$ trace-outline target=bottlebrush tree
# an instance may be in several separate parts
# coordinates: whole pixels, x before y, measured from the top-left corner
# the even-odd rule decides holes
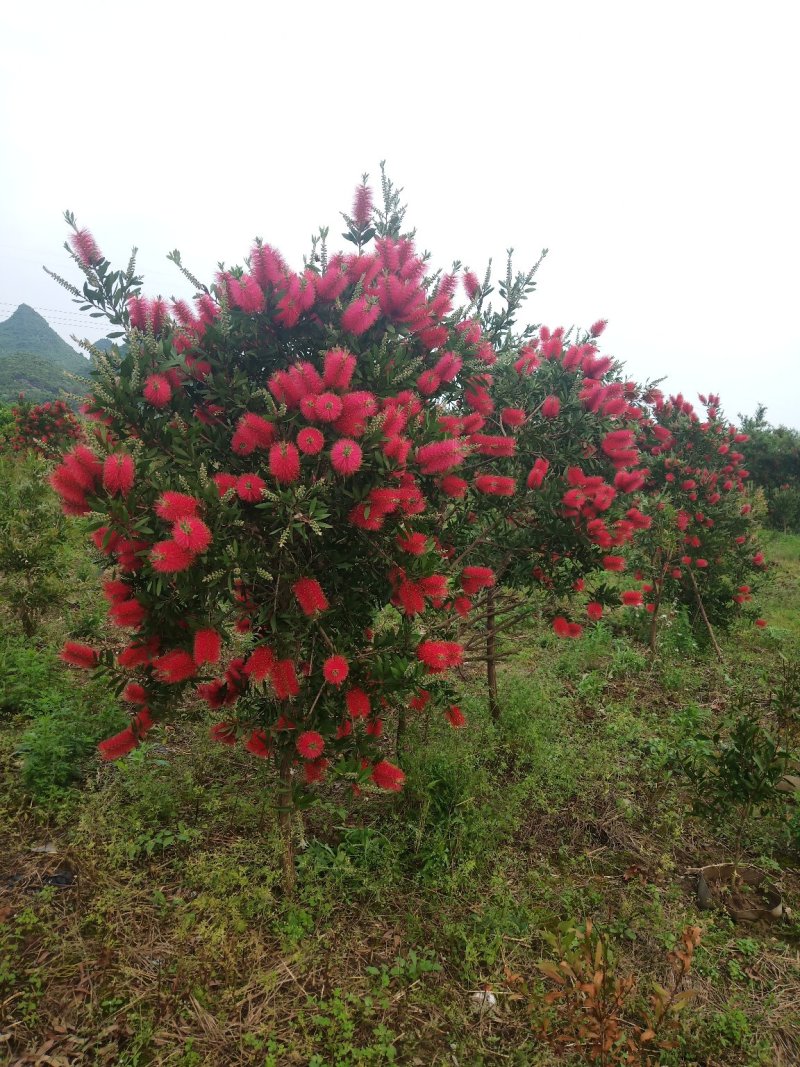
[[[323,230],[303,271],[294,272],[274,248],[257,240],[244,267],[221,271],[208,288],[199,283],[193,304],[142,298],[133,258],[126,272],[113,271],[90,234],[66,216],[73,230],[68,247],[85,280],[82,290],[58,277],[78,301],[105,314],[126,338],[125,350],[94,351],[93,387],[86,412],[96,425],[92,445],[79,445],[66,454],[50,478],[67,514],[90,515],[93,541],[109,562],[105,588],[111,621],[121,628],[124,646],[117,654],[69,641],[61,654],[68,664],[111,674],[132,709],[131,727],[99,745],[105,759],[128,753],[158,720],[169,716],[187,690],[196,691],[214,713],[213,737],[277,764],[283,816],[292,801],[292,767],[305,785],[334,772],[396,791],[404,773],[382,756],[379,740],[388,711],[405,706],[462,661],[463,648],[452,636],[450,563],[436,541],[449,475],[463,463],[471,446],[459,429],[442,425],[441,410],[462,407],[490,358],[453,308],[456,276],[430,273],[408,237],[400,234],[403,212],[393,185],[384,179],[384,209],[373,212],[370,189],[359,185],[346,236],[357,250],[328,256]],[[441,708],[455,725],[461,713],[451,705]]]
[[[18,401],[12,408],[13,424],[9,441],[10,449],[15,452],[30,452],[47,459],[57,459],[70,444],[82,439],[83,434],[80,423],[66,401],[58,400],[33,405],[21,395]]]
[[[650,530],[638,541],[633,562],[642,579],[648,609],[653,616],[650,628],[650,648],[655,647],[659,614],[665,606],[676,604],[686,606],[705,630],[719,655],[714,627],[728,628],[739,616],[748,614],[746,606],[766,569],[766,561],[758,543],[756,527],[745,492],[747,474],[741,449],[748,437],[724,419],[718,396],[699,397],[705,411],[702,415],[680,394],[665,399],[658,389],[650,389],[644,396],[648,416],[641,421],[638,444],[648,456],[645,511],[654,519]]]
[[[462,322],[461,329],[483,347],[489,366],[460,397],[461,408],[441,416],[440,423],[447,432],[465,435],[471,451],[459,474],[444,479],[444,489],[456,498],[442,517],[443,542],[462,567],[460,596],[453,603],[457,614],[476,623],[478,632],[467,640],[467,653],[486,659],[491,711],[499,716],[496,684],[497,634],[513,630],[531,614],[530,590],[544,587],[554,598],[580,600],[580,620],[597,621],[605,606],[641,602],[640,592],[633,600],[621,598],[620,588],[604,580],[606,572],[624,569],[623,547],[652,521],[637,508],[635,495],[644,484],[648,471],[639,469],[637,385],[620,380],[617,363],[598,352],[598,339],[606,324],[603,320],[572,340],[565,330],[529,327],[516,332],[513,319],[522,298],[532,289],[534,271],[514,278],[510,268],[501,291],[506,303],[501,313],[484,306],[489,279],[481,287],[474,278],[471,286],[473,319]],[[552,624],[560,637],[578,637],[583,624],[559,613]]]

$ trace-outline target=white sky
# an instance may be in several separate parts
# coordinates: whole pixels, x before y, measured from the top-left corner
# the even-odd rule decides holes
[[[529,316],[553,326],[610,318],[604,344],[638,379],[666,376],[669,391],[718,391],[730,416],[765,402],[770,420],[800,427],[800,265],[800,151],[798,137],[800,5],[792,0],[708,0],[491,3],[407,0],[397,5],[352,0],[214,3],[140,0],[136,3],[38,1],[4,6],[0,19],[0,320],[23,301],[39,309],[63,335],[100,336],[97,328],[41,270],[42,262],[65,273],[63,208],[70,207],[119,267],[137,243],[148,294],[187,295],[188,287],[164,257],[175,246],[193,272],[209,280],[217,260],[240,263],[257,234],[278,247],[296,267],[319,223],[339,234],[338,210],[348,208],[361,172],[377,177],[380,158],[404,190],[420,244],[443,266],[458,258],[481,273],[490,254],[500,268],[511,244],[521,268],[549,247]]]

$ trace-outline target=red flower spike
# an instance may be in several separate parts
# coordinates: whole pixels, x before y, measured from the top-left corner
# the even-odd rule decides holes
[[[445,710],[445,717],[453,728],[462,728],[466,723],[466,719],[463,713],[459,707],[454,705]]]
[[[103,469],[103,486],[112,495],[127,496],[134,484],[135,468],[133,457],[126,453],[115,453],[106,458]]]
[[[325,660],[323,667],[323,675],[326,681],[333,685],[340,686],[347,678],[349,671],[349,666],[347,661],[342,655],[333,655]]]
[[[311,760],[317,759],[321,755],[325,745],[322,735],[315,731],[305,731],[298,736],[296,743],[297,750],[303,758]]]
[[[99,660],[98,653],[88,645],[79,642],[71,641],[67,641],[59,654],[59,658],[66,664],[83,669],[92,669],[98,664]]]
[[[295,596],[304,614],[309,616],[328,609],[330,605],[318,581],[311,578],[301,578],[292,587]]]
[[[386,760],[381,760],[372,767],[371,778],[375,785],[382,789],[390,791],[399,792],[402,788],[406,776],[402,770]]]
[[[212,541],[212,534],[207,525],[201,519],[191,516],[187,516],[176,521],[172,529],[172,536],[175,543],[194,555],[204,553]]]
[[[193,657],[196,665],[200,666],[206,663],[215,664],[219,662],[221,651],[221,636],[215,629],[203,629],[196,632],[194,636]]]
[[[347,710],[349,715],[352,719],[365,718],[369,716],[371,709],[371,703],[367,694],[362,690],[358,688],[352,688],[347,691],[345,695],[345,701]]]

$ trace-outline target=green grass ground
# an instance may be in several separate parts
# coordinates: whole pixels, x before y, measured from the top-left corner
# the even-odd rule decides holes
[[[546,934],[591,918],[607,937],[617,974],[637,979],[627,1015],[635,1019],[656,981],[665,982],[666,956],[687,924],[703,929],[676,1048],[657,1054],[658,1064],[786,1065],[800,1062],[800,819],[794,806],[756,821],[745,835],[746,856],[770,872],[794,913],[773,924],[736,924],[722,911],[699,911],[691,868],[729,858],[736,829],[694,817],[683,758],[698,734],[720,722],[740,693],[754,706],[765,697],[782,656],[792,657],[800,644],[800,537],[772,536],[767,547],[778,576],[761,603],[769,628],[740,630],[723,639],[724,663],[699,650],[680,618],[664,631],[657,660],[615,625],[601,625],[577,642],[561,642],[532,623],[501,672],[501,722],[489,720],[480,675],[465,678],[466,729],[457,732],[437,721],[412,721],[406,747],[407,786],[400,798],[372,792],[355,801],[343,786],[327,785],[299,827],[299,883],[295,899],[286,900],[280,886],[280,847],[261,763],[210,742],[203,725],[186,716],[120,764],[100,766],[92,750],[119,713],[100,687],[76,688],[75,678],[52,663],[62,623],[52,618],[32,643],[6,636],[0,651],[0,775],[0,1056],[15,1064],[184,1065],[447,1065],[587,1063],[575,1041],[545,1041],[542,1024],[565,1033],[558,1005],[547,1006],[539,962],[553,958]],[[99,604],[82,595],[80,610],[87,634],[99,624]],[[483,1012],[475,1002],[488,989],[497,1003]]]

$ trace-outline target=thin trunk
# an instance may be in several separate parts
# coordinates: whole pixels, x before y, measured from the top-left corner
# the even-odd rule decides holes
[[[489,704],[489,708],[492,719],[496,722],[500,720],[500,708],[498,696],[497,677],[496,645],[495,610],[495,594],[492,586],[487,591],[486,636],[487,677]]]
[[[405,708],[400,708],[397,717],[396,742],[396,755],[399,765],[402,766],[402,754],[401,750],[407,722],[406,713]]]
[[[693,571],[690,568],[688,572],[692,583],[700,614],[708,631],[708,633],[713,647],[720,661],[724,661],[723,654],[719,645],[712,627],[707,615]]]
[[[284,891],[287,897],[293,897],[296,884],[295,849],[293,836],[292,817],[293,811],[291,781],[291,771],[293,755],[291,748],[287,748],[281,759],[279,776],[280,786],[278,793],[278,819],[284,846],[282,859]]]

